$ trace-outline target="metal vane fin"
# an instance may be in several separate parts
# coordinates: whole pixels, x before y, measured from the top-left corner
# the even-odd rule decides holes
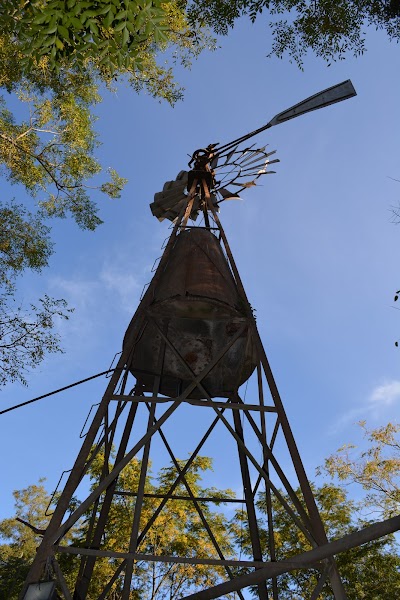
[[[234,192],[231,192],[225,188],[221,188],[218,190],[222,197],[223,197],[223,201],[230,200],[242,200],[242,199],[239,195]]]
[[[226,159],[224,164],[227,164],[229,162],[236,151],[238,147],[237,145],[234,149],[227,154]]]

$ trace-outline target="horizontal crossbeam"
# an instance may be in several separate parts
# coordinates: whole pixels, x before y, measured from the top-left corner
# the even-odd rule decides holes
[[[159,555],[150,555],[135,553],[123,552],[119,552],[108,550],[99,550],[95,549],[56,545],[54,547],[57,552],[67,554],[93,556],[97,557],[121,559],[128,559],[136,561],[161,562],[168,563],[196,564],[222,566],[245,567],[264,567],[267,563],[259,561],[247,561],[223,559],[217,559],[194,557],[183,557]]]
[[[212,401],[212,404],[208,401],[187,398],[180,401],[183,403],[187,403],[195,406],[224,408],[236,410],[264,412],[272,412],[276,414],[277,410],[275,406],[263,406],[255,404],[236,403],[225,401]],[[111,399],[119,401],[127,401],[139,403],[143,402],[150,403],[164,403],[173,402],[179,398],[168,398],[164,397],[117,395],[113,395]]]
[[[194,497],[179,495],[173,495],[169,496],[166,494],[155,494],[145,493],[142,497],[174,500],[178,500],[202,502],[227,503],[242,503],[246,501],[244,499],[230,498],[208,497]],[[118,490],[114,492],[115,495],[128,496],[134,497],[137,496],[137,492],[126,491],[122,490]]]

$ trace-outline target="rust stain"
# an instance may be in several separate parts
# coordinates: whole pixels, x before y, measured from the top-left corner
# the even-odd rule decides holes
[[[197,354],[193,351],[191,351],[184,356],[184,360],[190,365],[191,365],[197,362],[198,358]]]
[[[228,323],[226,326],[226,333],[228,336],[232,336],[233,335],[239,330],[240,326],[238,323]]]

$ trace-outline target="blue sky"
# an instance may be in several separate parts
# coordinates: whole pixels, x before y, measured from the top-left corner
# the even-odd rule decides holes
[[[381,33],[368,32],[366,54],[357,60],[350,58],[329,67],[310,55],[302,72],[286,60],[266,59],[271,42],[267,25],[243,22],[228,37],[220,40],[221,49],[201,56],[189,72],[177,68],[177,79],[186,87],[185,100],[173,108],[121,86],[115,95],[105,94],[103,103],[97,108],[99,136],[103,144],[98,153],[104,167],[114,167],[129,180],[121,200],[98,199],[104,224],[94,233],[82,232],[70,221],[53,222],[56,251],[49,268],[40,275],[27,274],[20,282],[21,295],[27,303],[45,293],[66,299],[76,309],[70,321],[59,325],[66,353],[48,358],[30,377],[28,389],[14,384],[1,391],[0,404],[5,408],[106,369],[121,346],[123,335],[169,230],[151,215],[148,205],[164,183],[187,166],[189,152],[212,142],[227,142],[267,122],[272,116],[313,93],[350,78],[357,91],[358,97],[280,125],[259,136],[259,145],[270,144],[280,159],[275,175],[263,179],[260,186],[243,193],[244,201],[222,204],[221,217],[251,304],[257,311],[257,323],[310,479],[315,479],[315,468],[343,443],[361,440],[355,423],[364,417],[372,427],[398,419],[400,400],[400,354],[393,344],[400,335],[400,314],[392,308],[394,291],[400,287],[397,254],[400,244],[400,230],[392,222],[390,207],[400,201],[400,185],[389,177],[400,178],[399,150],[400,60],[398,45],[390,44]],[[1,447],[3,466],[0,518],[12,515],[13,493],[45,475],[52,490],[63,470],[71,467],[80,444],[79,433],[91,405],[100,401],[107,380],[102,379],[2,416]],[[213,479],[214,486],[235,488],[237,483],[228,470]],[[210,455],[223,455],[223,442],[216,439],[209,449]],[[191,417],[182,411],[177,431],[184,432]],[[11,190],[18,200],[24,200],[22,189]]]

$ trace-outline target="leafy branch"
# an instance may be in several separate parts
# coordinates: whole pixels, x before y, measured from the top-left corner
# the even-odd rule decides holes
[[[25,374],[32,368],[36,367],[43,359],[46,353],[53,353],[62,351],[59,342],[59,334],[52,332],[57,319],[67,320],[73,309],[68,309],[65,300],[56,300],[45,295],[39,302],[39,307],[31,304],[29,310],[24,310],[22,304],[13,308],[4,297],[0,299],[0,387],[9,382],[19,382],[27,386]]]

